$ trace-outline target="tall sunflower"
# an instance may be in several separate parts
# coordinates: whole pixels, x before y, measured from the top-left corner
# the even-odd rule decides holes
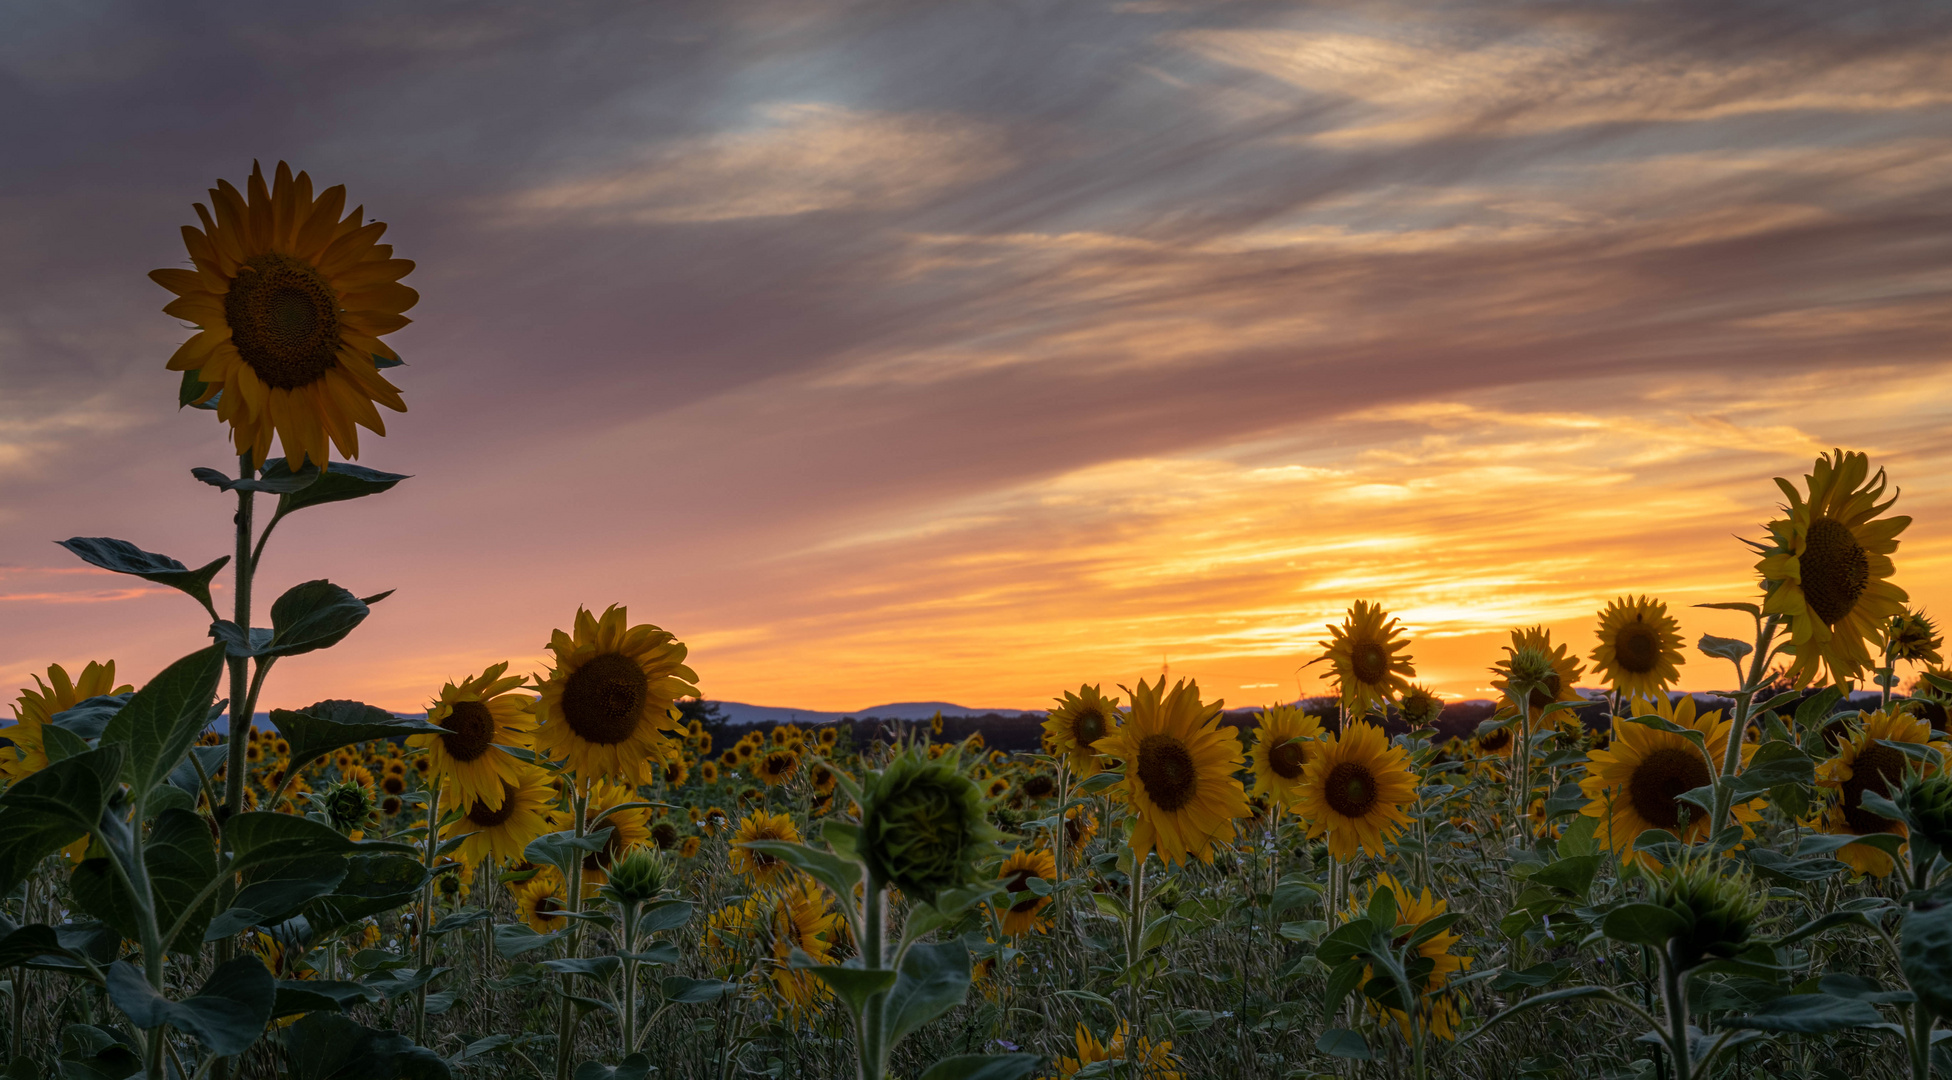
[[[1835,793],[1821,815],[1820,826],[1826,834],[1863,836],[1892,833],[1908,837],[1908,828],[1901,822],[1886,819],[1861,807],[1865,791],[1890,797],[1889,789],[1904,777],[1909,759],[1905,753],[1882,743],[1926,744],[1932,732],[1927,722],[1905,711],[1860,713],[1856,724],[1851,726],[1836,754],[1817,766],[1817,784]],[[1890,856],[1868,844],[1852,843],[1839,850],[1836,857],[1851,867],[1855,872],[1881,878],[1890,875],[1895,866]]]
[[[1347,861],[1363,849],[1376,856],[1385,853],[1385,844],[1410,821],[1402,808],[1416,799],[1416,779],[1408,769],[1405,749],[1391,745],[1382,728],[1358,720],[1347,724],[1342,732],[1320,741],[1305,766],[1295,808],[1298,815],[1308,822],[1310,839],[1326,835],[1332,856]]]
[[[635,785],[651,782],[665,758],[671,741],[661,728],[678,726],[677,698],[697,696],[696,674],[683,663],[687,649],[672,634],[650,624],[628,625],[626,607],[613,604],[600,618],[579,607],[572,636],[555,630],[549,645],[555,663],[547,678],[539,681],[537,749],[553,759],[565,762],[581,778],[609,777]]]
[[[1383,708],[1391,698],[1409,689],[1408,677],[1416,675],[1411,656],[1396,654],[1409,644],[1400,634],[1399,622],[1378,605],[1359,600],[1349,610],[1343,624],[1328,626],[1331,638],[1320,643],[1326,650],[1322,659],[1330,661],[1344,708],[1353,716],[1365,715],[1371,708]]]
[[[0,733],[14,742],[13,753],[0,752],[0,776],[18,779],[47,767],[49,763],[44,747],[42,729],[56,714],[70,709],[91,697],[129,693],[134,688],[130,685],[115,686],[115,661],[88,662],[78,678],[71,678],[60,664],[49,665],[45,683],[37,673],[34,677],[37,689],[21,688],[12,709],[17,723]]]
[[[1506,646],[1507,657],[1494,665],[1492,685],[1502,692],[1506,700],[1516,704],[1515,686],[1531,685],[1528,702],[1534,713],[1557,701],[1580,701],[1574,685],[1584,671],[1579,661],[1568,653],[1566,644],[1553,645],[1550,632],[1539,626],[1511,630],[1512,645]]]
[[[1276,706],[1258,713],[1255,738],[1250,751],[1250,764],[1253,780],[1252,795],[1267,798],[1284,808],[1294,801],[1301,783],[1304,766],[1314,744],[1324,733],[1319,719],[1291,706]]]
[[[1665,603],[1643,596],[1615,598],[1599,613],[1598,644],[1590,656],[1598,673],[1615,690],[1626,698],[1650,698],[1662,694],[1678,680],[1677,666],[1684,664],[1678,621],[1668,614]]]
[[[1155,686],[1140,679],[1126,723],[1098,743],[1101,752],[1125,762],[1124,776],[1117,786],[1136,815],[1130,843],[1137,859],[1156,849],[1165,863],[1183,863],[1190,854],[1211,863],[1213,842],[1232,833],[1232,820],[1251,814],[1245,793],[1233,774],[1242,765],[1233,731],[1218,724],[1223,702],[1201,703],[1197,682],[1181,681],[1168,693],[1163,674]]]
[[[1038,879],[1053,886],[1058,879],[1054,856],[1049,850],[1027,850],[1019,847],[1005,859],[998,872],[998,878],[1006,883],[1006,900],[1010,901],[1007,907],[999,907],[1003,933],[1012,936],[1047,930],[1050,924],[1041,914],[1051,901],[1049,894],[1041,896],[1029,890],[1028,881]]]
[[[513,780],[502,780],[498,797],[492,807],[484,800],[463,800],[456,792],[456,805],[467,809],[441,829],[443,840],[459,836],[467,836],[458,851],[459,860],[469,865],[491,856],[497,859],[519,859],[529,842],[554,828],[556,795],[549,774],[537,767],[524,764],[515,773]]]
[[[732,871],[749,877],[757,888],[768,888],[790,879],[794,873],[792,866],[777,856],[748,849],[745,845],[755,841],[800,842],[802,838],[793,820],[785,814],[771,814],[759,809],[743,819],[732,837],[729,864]]]
[[[407,746],[429,750],[435,772],[446,778],[463,802],[484,804],[489,810],[498,809],[504,788],[512,785],[528,765],[500,748],[506,746],[530,748],[534,737],[528,728],[536,699],[509,692],[524,684],[521,677],[502,677],[509,665],[505,662],[491,666],[478,676],[444,685],[438,698],[429,706],[428,721],[447,729],[443,734],[421,734],[408,737]]]
[[[1780,477],[1775,481],[1788,496],[1787,517],[1767,524],[1771,539],[1756,567],[1768,592],[1762,610],[1786,617],[1794,659],[1787,672],[1796,686],[1806,685],[1823,670],[1832,682],[1848,681],[1874,665],[1868,643],[1881,640],[1890,619],[1903,611],[1908,594],[1890,581],[1898,535],[1911,523],[1909,516],[1881,516],[1896,502],[1896,495],[1880,503],[1887,485],[1883,469],[1871,477],[1865,453],[1836,451],[1818,458],[1812,474],[1806,474],[1807,501],[1792,483]]]
[[[1118,728],[1123,719],[1118,707],[1119,697],[1105,697],[1097,685],[1082,685],[1077,693],[1066,692],[1049,713],[1042,726],[1047,747],[1051,753],[1063,756],[1071,771],[1081,777],[1088,777],[1100,772],[1104,766],[1097,756],[1098,744]]]
[[[399,281],[415,267],[411,261],[393,258],[391,245],[377,243],[387,226],[380,222],[363,223],[363,206],[344,214],[345,187],[331,187],[314,198],[311,178],[280,161],[269,189],[256,163],[243,194],[223,179],[209,192],[213,209],[194,204],[204,229],[186,226],[181,230],[193,267],[152,270],[150,279],[177,295],[162,311],[199,327],[168,361],[169,370],[189,372],[202,384],[198,405],[215,397],[218,419],[230,425],[236,451],[264,464],[275,432],[293,469],[328,462],[328,438],[346,458],[358,457],[357,426],[385,435],[375,403],[401,413],[407,409],[398,391],[378,370],[400,359],[379,337],[409,325],[403,313],[418,301],[418,292]]]
[[[1417,948],[1418,957],[1431,963],[1427,970],[1413,960],[1409,981],[1420,997],[1419,1022],[1429,1034],[1454,1041],[1461,1016],[1453,996],[1442,993],[1447,982],[1472,964],[1474,958],[1450,953],[1450,948],[1462,940],[1462,936],[1445,930],[1428,937]],[[1448,901],[1435,898],[1427,886],[1419,897],[1390,873],[1379,873],[1362,896],[1351,898],[1346,914],[1350,919],[1363,917],[1373,896],[1387,889],[1396,897],[1396,929],[1412,935],[1419,927],[1447,913]],[[1411,1032],[1407,1010],[1392,1008],[1386,1011],[1396,1027],[1407,1038]],[[1384,1009],[1372,1000],[1368,1003],[1372,1013],[1381,1017]],[[1364,967],[1364,984],[1374,977],[1373,969]]]
[[[1651,869],[1655,864],[1649,855],[1634,851],[1634,841],[1647,830],[1662,829],[1691,844],[1707,838],[1709,825],[1706,814],[1678,796],[1713,783],[1725,758],[1733,725],[1718,709],[1698,714],[1693,698],[1685,695],[1675,704],[1662,694],[1651,700],[1640,700],[1633,705],[1643,715],[1651,713],[1675,725],[1697,731],[1703,736],[1707,755],[1685,736],[1622,720],[1616,720],[1608,747],[1590,751],[1586,777],[1579,784],[1588,801],[1581,815],[1599,818],[1596,839],[1626,862],[1637,859]],[[1732,807],[1733,820],[1751,836],[1765,801],[1760,799]],[[1756,744],[1744,743],[1740,752],[1744,763],[1755,753]]]

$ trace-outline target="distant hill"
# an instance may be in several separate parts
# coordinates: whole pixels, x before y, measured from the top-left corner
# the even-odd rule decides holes
[[[828,723],[850,718],[912,721],[929,719],[939,711],[945,718],[987,716],[1018,717],[1028,715],[1043,716],[1043,711],[993,708],[972,708],[948,702],[903,702],[883,704],[846,712],[830,712],[715,700],[727,721],[734,725],[791,723],[814,724]]]

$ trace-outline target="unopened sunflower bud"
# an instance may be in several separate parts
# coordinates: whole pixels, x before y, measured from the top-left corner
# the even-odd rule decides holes
[[[332,826],[342,831],[349,831],[364,826],[373,812],[372,796],[363,785],[351,782],[342,782],[329,789],[324,801],[325,810]]]
[[[1952,777],[1939,776],[1917,782],[1906,792],[1910,821],[1925,838],[1945,851],[1952,852]]]
[[[875,877],[897,887],[905,895],[933,903],[940,893],[977,880],[976,862],[995,851],[994,841],[1002,836],[988,823],[982,792],[961,770],[955,750],[933,758],[919,743],[898,753],[884,770],[868,779],[862,811],[862,853]]]
[[[665,891],[671,876],[671,865],[667,856],[653,849],[641,846],[632,849],[610,868],[607,889],[622,903],[642,903],[655,899]]]
[[[1731,958],[1748,943],[1755,919],[1760,915],[1763,904],[1746,872],[1722,876],[1711,861],[1692,861],[1666,869],[1655,879],[1650,901],[1682,917],[1686,927],[1669,942],[1669,955],[1683,971],[1712,958]]]

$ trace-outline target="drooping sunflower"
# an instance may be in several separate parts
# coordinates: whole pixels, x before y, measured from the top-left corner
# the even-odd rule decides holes
[[[1322,659],[1329,661],[1342,703],[1351,716],[1362,716],[1372,708],[1385,708],[1388,701],[1409,688],[1408,677],[1416,675],[1411,656],[1396,654],[1410,643],[1400,635],[1400,624],[1379,605],[1358,600],[1349,610],[1343,623],[1327,627],[1332,637],[1319,643],[1326,649]]]
[[[776,855],[747,849],[744,845],[756,841],[800,842],[802,838],[793,820],[785,814],[770,814],[758,809],[744,818],[733,835],[728,860],[732,872],[748,876],[757,888],[769,888],[791,878],[795,874],[792,866]]]
[[[1863,836],[1892,833],[1908,837],[1907,826],[1864,809],[1861,802],[1866,791],[1890,797],[1889,789],[1904,777],[1908,758],[1904,752],[1882,744],[1886,742],[1926,744],[1932,732],[1927,722],[1904,711],[1860,713],[1835,755],[1817,766],[1817,784],[1836,793],[1822,813],[1819,827],[1829,834]],[[1895,863],[1885,852],[1866,844],[1850,843],[1835,855],[1857,873],[1881,878],[1891,875]]]
[[[375,403],[406,412],[400,393],[379,371],[400,361],[396,352],[379,338],[410,323],[402,313],[418,301],[417,291],[399,282],[415,265],[392,257],[392,245],[377,243],[387,226],[378,221],[363,223],[363,206],[346,213],[344,186],[331,187],[314,198],[310,176],[279,162],[269,189],[256,163],[243,194],[223,179],[210,192],[212,208],[194,204],[204,229],[186,226],[181,230],[193,267],[152,270],[150,279],[177,295],[162,311],[197,326],[199,331],[175,351],[167,366],[199,381],[198,405],[215,398],[218,419],[230,425],[236,451],[264,464],[275,432],[292,469],[327,465],[329,439],[346,459],[358,457],[358,426],[385,435]]]
[[[510,886],[515,900],[518,918],[537,933],[548,933],[560,929],[568,923],[564,883],[560,874],[552,867],[546,867],[529,879]]]
[[[1097,1062],[1123,1062],[1126,1067],[1116,1075],[1130,1076],[1137,1080],[1185,1080],[1179,1061],[1171,1052],[1173,1043],[1170,1039],[1154,1043],[1143,1035],[1134,1035],[1126,1022],[1120,1021],[1111,1040],[1101,1042],[1082,1023],[1078,1024],[1075,1034],[1076,1057],[1058,1057],[1055,1064],[1057,1074],[1044,1080],[1068,1080]]]
[[[1944,663],[1940,650],[1945,643],[1933,620],[1925,612],[1908,610],[1890,619],[1887,625],[1884,642],[1885,656],[1890,663],[1907,662],[1932,666]]]
[[[1048,930],[1050,924],[1041,914],[1051,901],[1049,894],[1041,896],[1029,890],[1028,883],[1033,877],[1053,886],[1058,881],[1054,857],[1050,851],[1018,848],[1005,859],[998,872],[998,878],[1006,882],[1006,899],[1010,902],[1007,907],[999,906],[1003,933],[1012,936]]]
[[[1665,603],[1645,596],[1616,598],[1599,613],[1598,645],[1590,655],[1598,674],[1615,690],[1627,698],[1652,698],[1665,693],[1678,679],[1678,666],[1684,664],[1678,621],[1668,614]]]
[[[1324,732],[1317,718],[1291,706],[1276,706],[1258,713],[1255,739],[1249,753],[1253,779],[1252,795],[1272,799],[1276,805],[1285,808],[1293,803],[1300,785],[1305,763],[1315,742]]]
[[[0,752],[0,774],[12,779],[18,779],[47,767],[49,761],[44,748],[42,730],[56,714],[69,710],[90,697],[128,693],[134,689],[129,685],[115,686],[115,661],[90,662],[84,666],[79,677],[72,679],[60,664],[49,665],[45,683],[37,673],[34,677],[37,689],[21,688],[12,709],[17,722],[0,733],[14,742],[12,753]]]
[[[1890,619],[1903,611],[1908,594],[1890,581],[1898,536],[1911,522],[1907,515],[1881,516],[1896,502],[1896,495],[1880,503],[1887,485],[1883,469],[1871,477],[1866,454],[1838,451],[1818,457],[1812,474],[1806,474],[1807,500],[1788,479],[1775,478],[1788,497],[1787,517],[1769,522],[1770,541],[1756,567],[1768,592],[1762,610],[1786,617],[1793,659],[1787,673],[1796,686],[1806,685],[1823,670],[1833,683],[1854,679],[1873,664],[1868,643],[1881,640]]]
[[[481,804],[490,810],[499,808],[504,789],[513,786],[528,765],[500,747],[531,748],[533,736],[529,729],[535,698],[510,692],[524,683],[521,677],[503,677],[508,666],[506,662],[491,666],[478,676],[444,685],[438,698],[430,704],[427,721],[447,729],[443,734],[420,734],[408,737],[408,746],[428,750],[434,768],[466,805]]]
[[[591,786],[585,813],[587,834],[606,827],[611,830],[602,849],[587,854],[583,861],[582,881],[585,891],[592,891],[608,881],[608,868],[633,848],[651,841],[650,809],[645,807],[618,808],[640,801],[631,785],[600,781]]]
[[[1386,842],[1410,821],[1402,808],[1416,799],[1416,779],[1408,768],[1406,750],[1393,745],[1380,727],[1359,720],[1348,724],[1341,733],[1320,740],[1304,766],[1302,782],[1295,805],[1296,813],[1308,823],[1310,839],[1327,835],[1330,852],[1336,859],[1353,859],[1359,850],[1382,856]]]
[[[1534,715],[1555,701],[1580,701],[1575,686],[1584,669],[1577,659],[1569,654],[1565,644],[1554,646],[1549,632],[1540,626],[1511,630],[1512,644],[1506,647],[1507,656],[1491,669],[1495,677],[1491,682],[1515,708],[1517,688],[1529,685],[1528,705]]]
[[[1599,819],[1595,838],[1626,862],[1636,859],[1649,868],[1657,865],[1648,854],[1634,851],[1635,840],[1646,830],[1663,829],[1690,844],[1708,838],[1708,815],[1678,796],[1713,783],[1725,758],[1733,725],[1718,709],[1699,714],[1691,695],[1671,704],[1665,694],[1633,703],[1640,715],[1654,714],[1673,724],[1702,734],[1707,755],[1686,737],[1625,720],[1615,720],[1610,745],[1590,751],[1586,777],[1579,784],[1588,801],[1580,813]],[[1732,818],[1750,837],[1766,800],[1759,799],[1732,807]],[[1746,741],[1739,752],[1744,763],[1755,753],[1756,745]]]
[[[613,605],[598,617],[579,607],[572,636],[555,630],[549,646],[555,663],[546,680],[539,680],[537,750],[568,765],[581,778],[610,777],[633,785],[649,783],[665,758],[671,741],[662,729],[678,726],[677,698],[698,696],[695,673],[683,663],[687,650],[672,634],[650,624],[629,625],[625,606]]]
[[[1122,716],[1118,709],[1118,697],[1105,697],[1096,685],[1082,685],[1077,693],[1066,692],[1047,716],[1042,728],[1051,753],[1063,756],[1070,770],[1081,778],[1092,776],[1102,770],[1103,764],[1097,755],[1100,743],[1120,726]]]
[[[1244,790],[1233,775],[1242,763],[1234,731],[1217,723],[1224,702],[1202,703],[1197,682],[1181,681],[1168,693],[1163,674],[1155,686],[1140,679],[1125,723],[1097,744],[1102,753],[1125,762],[1123,778],[1112,790],[1120,790],[1137,817],[1131,836],[1132,851],[1139,860],[1155,849],[1167,864],[1184,862],[1189,855],[1211,863],[1213,842],[1232,834],[1233,820],[1251,813]]]
[[[1416,947],[1418,956],[1432,963],[1427,971],[1415,963],[1409,980],[1419,996],[1419,1022],[1430,1035],[1454,1041],[1461,1016],[1453,996],[1442,991],[1451,978],[1470,966],[1474,958],[1450,953],[1449,949],[1463,938],[1446,930],[1432,935]],[[1352,898],[1346,915],[1351,919],[1364,916],[1373,896],[1386,889],[1396,897],[1396,928],[1411,936],[1419,927],[1447,913],[1447,901],[1436,898],[1426,886],[1420,897],[1388,872],[1379,873],[1363,896]],[[1410,1035],[1411,1021],[1405,1009],[1389,1008],[1389,1018],[1406,1038]],[[1372,1015],[1382,1016],[1385,1010],[1373,1000],[1368,1002]],[[1374,975],[1373,968],[1365,967],[1363,981],[1365,985]]]
[[[757,758],[752,770],[754,777],[769,787],[777,787],[790,781],[799,770],[801,757],[796,753],[781,746],[766,751]]]

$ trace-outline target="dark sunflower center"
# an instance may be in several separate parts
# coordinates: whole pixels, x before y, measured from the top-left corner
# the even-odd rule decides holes
[[[1336,765],[1330,772],[1324,785],[1324,797],[1331,809],[1346,817],[1361,818],[1377,801],[1376,779],[1370,769],[1357,762],[1346,761]]]
[[[556,915],[565,909],[553,894],[539,898],[536,902],[534,909],[538,917],[548,918]]]
[[[268,386],[290,390],[314,383],[335,366],[340,340],[337,295],[316,269],[307,263],[282,254],[266,253],[247,258],[223,299],[225,316],[240,357]]]
[[[1841,794],[1844,818],[1853,832],[1862,835],[1895,831],[1897,823],[1861,808],[1862,796],[1867,790],[1885,796],[1888,786],[1902,779],[1906,757],[1901,751],[1872,743],[1859,752],[1852,766],[1852,777],[1842,783]]]
[[[1025,780],[1023,787],[1026,794],[1035,799],[1044,799],[1055,792],[1055,783],[1048,775],[1036,774]]]
[[[1139,745],[1136,772],[1149,799],[1167,813],[1177,811],[1191,800],[1197,785],[1197,772],[1192,754],[1180,740],[1168,735],[1156,734],[1145,737]]]
[[[586,741],[602,745],[612,745],[623,742],[635,733],[641,720],[649,689],[648,679],[641,667],[629,657],[616,653],[604,653],[590,659],[569,676],[563,692],[562,707],[565,719],[572,730]]]
[[[1483,737],[1480,741],[1480,748],[1486,751],[1499,751],[1510,745],[1512,737],[1509,728],[1501,728]]]
[[[1870,576],[1868,554],[1847,525],[1826,516],[1813,520],[1807,532],[1805,548],[1799,559],[1803,592],[1812,611],[1826,624],[1833,626],[1848,615],[1868,586]]]
[[[1302,740],[1290,739],[1271,748],[1268,755],[1269,767],[1276,774],[1286,780],[1292,780],[1301,775],[1305,761],[1305,746]]]
[[[485,828],[501,825],[511,817],[517,808],[517,802],[514,786],[503,781],[503,798],[500,808],[490,810],[480,801],[475,802],[467,813],[467,818],[471,823]]]
[[[492,745],[495,728],[493,717],[488,707],[480,701],[464,700],[453,703],[451,714],[441,721],[441,725],[448,733],[441,735],[444,751],[459,762],[471,762],[485,755]]]
[[[782,775],[792,770],[795,760],[790,754],[782,753],[774,753],[767,756],[763,764],[763,768],[772,775]]]
[[[1075,740],[1081,747],[1090,748],[1107,733],[1106,719],[1102,713],[1094,708],[1078,714],[1073,723],[1073,735]]]
[[[1637,619],[1622,628],[1615,640],[1615,658],[1621,668],[1632,674],[1645,675],[1655,670],[1660,658],[1660,642],[1654,628]]]
[[[1389,655],[1380,643],[1373,642],[1360,642],[1352,649],[1352,664],[1355,677],[1361,683],[1372,685],[1382,682],[1389,672]]]
[[[669,850],[677,845],[680,838],[677,828],[671,822],[659,822],[651,829],[651,839],[659,850]]]
[[[1024,867],[1013,871],[1006,878],[1006,892],[1024,894],[1022,898],[1012,905],[1010,911],[1018,913],[1024,913],[1036,909],[1044,898],[1028,892],[1027,882],[1032,879],[1042,877],[1033,868]]]
[[[1542,709],[1558,700],[1561,690],[1561,678],[1555,669],[1531,690],[1528,700],[1532,709]]]
[[[1627,784],[1628,799],[1636,813],[1653,827],[1675,832],[1679,829],[1682,806],[1677,797],[1712,782],[1712,777],[1705,763],[1697,752],[1664,746],[1647,754],[1633,770]]]
[[[1078,844],[1085,834],[1085,827],[1081,819],[1074,816],[1066,817],[1064,824],[1067,844]]]

